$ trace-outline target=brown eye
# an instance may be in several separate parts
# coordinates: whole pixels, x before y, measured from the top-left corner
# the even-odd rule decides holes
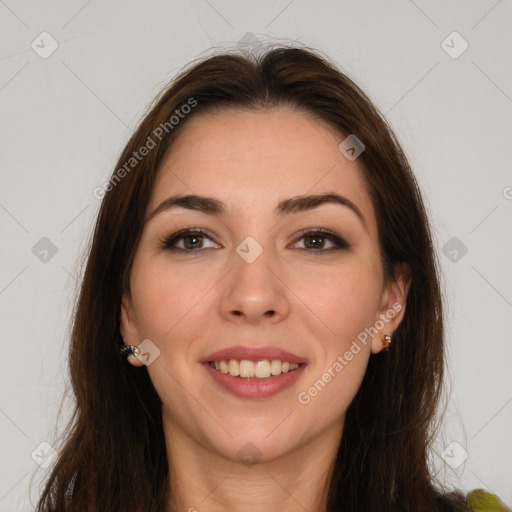
[[[320,229],[318,230],[303,232],[301,236],[298,240],[304,240],[303,247],[298,248],[311,252],[317,252],[320,254],[324,252],[329,252],[348,248],[349,244],[342,238],[335,234],[325,230]]]
[[[204,230],[193,230],[187,229],[175,233],[161,241],[161,247],[164,249],[191,252],[211,248],[213,248],[204,246],[206,240],[210,241],[214,244],[213,247],[219,247],[211,239],[211,238]]]

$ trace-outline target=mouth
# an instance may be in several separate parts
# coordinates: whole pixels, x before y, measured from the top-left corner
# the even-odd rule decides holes
[[[259,361],[251,361],[247,359],[238,360],[236,359],[223,359],[219,361],[208,361],[207,364],[218,372],[242,379],[267,379],[271,377],[276,377],[284,373],[292,373],[307,363],[291,363],[288,361],[282,361],[278,359],[263,359]]]
[[[278,361],[273,364],[275,374],[279,369],[279,374],[272,375],[272,360],[262,360],[254,362],[247,360],[222,360],[220,361],[207,361],[202,364],[212,379],[212,382],[219,386],[219,389],[226,391],[230,394],[243,399],[261,400],[270,398],[295,385],[309,365],[305,363],[291,363]],[[235,363],[238,363],[238,375],[231,375],[230,370],[230,365],[233,373],[237,373],[237,367]]]
[[[243,346],[239,345],[220,350],[205,357],[200,361],[214,382],[222,389],[240,398],[260,400],[274,396],[295,385],[308,366],[309,361],[306,357],[297,355],[275,346]]]
[[[215,361],[208,361],[207,364],[218,372],[242,379],[267,379],[272,377],[276,377],[282,374],[294,372],[307,363],[298,363],[279,360],[281,359],[264,359],[256,361],[245,359],[240,360],[232,359],[223,359]]]

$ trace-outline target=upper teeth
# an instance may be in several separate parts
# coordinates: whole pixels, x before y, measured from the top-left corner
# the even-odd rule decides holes
[[[226,360],[211,362],[210,364],[222,373],[229,374],[233,376],[248,377],[266,378],[272,375],[276,376],[296,369],[300,366],[298,363],[281,362],[280,360],[263,360],[255,362],[248,360],[242,360],[240,361],[232,359],[230,360]]]

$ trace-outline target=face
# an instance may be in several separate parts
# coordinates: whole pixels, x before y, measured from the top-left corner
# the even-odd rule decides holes
[[[190,118],[162,163],[147,210],[147,218],[132,267],[130,296],[124,296],[121,314],[121,333],[125,343],[135,345],[150,339],[148,373],[163,403],[164,426],[168,432],[181,435],[209,452],[237,461],[244,446],[266,461],[297,452],[321,439],[327,432],[342,433],[345,412],[361,384],[371,354],[382,350],[382,334],[392,334],[402,319],[408,282],[384,280],[375,212],[357,160],[349,161],[337,147],[345,137],[299,110],[281,107],[265,111],[203,113]],[[223,359],[232,371],[252,372],[252,366],[235,360],[254,360],[262,375],[268,375],[268,365],[256,361],[268,359],[271,372],[282,374],[263,378],[232,376],[212,368],[207,361]],[[189,200],[173,206],[167,199],[179,195],[205,196],[215,202]],[[210,356],[215,352],[235,347],[247,349],[230,355]],[[299,369],[285,368],[289,358],[300,364]],[[134,356],[129,356],[132,365],[144,364]],[[317,201],[305,200],[311,195],[325,198]]]

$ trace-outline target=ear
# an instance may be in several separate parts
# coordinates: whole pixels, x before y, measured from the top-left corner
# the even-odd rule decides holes
[[[395,266],[393,275],[384,286],[381,301],[379,312],[374,325],[374,331],[377,331],[372,340],[371,348],[371,352],[375,354],[378,353],[386,347],[384,340],[385,335],[392,335],[396,330],[404,318],[407,298],[411,283],[411,271],[409,266],[405,263],[400,263]]]
[[[120,333],[125,345],[130,345],[139,346],[139,331],[137,321],[133,309],[133,305],[130,297],[127,293],[123,294],[120,311]],[[131,353],[128,357],[128,362],[134,366],[142,366],[144,363]]]

